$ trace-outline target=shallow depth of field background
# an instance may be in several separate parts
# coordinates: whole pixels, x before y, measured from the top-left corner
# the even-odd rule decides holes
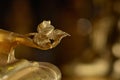
[[[47,50],[45,51],[22,46],[17,47],[16,52],[15,51],[16,58],[20,59],[24,58],[31,61],[49,62],[57,66],[61,70],[62,74],[62,80],[115,80],[119,80],[120,78],[120,24],[120,0],[0,0],[0,28],[22,34],[24,34],[32,32],[36,32],[37,26],[40,23],[44,20],[50,20],[51,24],[55,26],[55,28],[60,29],[70,34],[72,36],[64,38],[59,45],[55,48],[51,50]]]

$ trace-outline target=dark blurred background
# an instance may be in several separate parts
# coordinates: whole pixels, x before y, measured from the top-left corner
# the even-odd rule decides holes
[[[24,58],[33,61],[49,62],[59,67],[63,75],[62,80],[119,80],[120,78],[120,45],[120,35],[119,37],[120,31],[120,0],[0,0],[0,28],[22,34],[24,34],[32,32],[36,32],[37,25],[43,21],[44,20],[51,20],[52,25],[54,25],[56,29],[57,28],[62,30],[70,34],[72,36],[64,38],[59,45],[55,48],[51,50],[46,50],[46,51],[30,48],[23,46],[19,46],[16,50],[15,54],[16,58],[20,59]]]

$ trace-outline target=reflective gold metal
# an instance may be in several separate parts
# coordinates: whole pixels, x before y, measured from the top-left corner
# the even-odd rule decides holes
[[[63,37],[70,36],[68,33],[64,32],[63,31],[58,29],[54,29],[54,27],[52,26],[50,21],[43,21],[43,22],[39,24],[37,28],[37,32],[25,34],[25,35],[20,34],[8,31],[1,29],[0,30],[0,65],[4,65],[14,62],[16,60],[14,55],[14,51],[17,46],[20,45],[24,45],[30,47],[37,48],[42,50],[46,50],[56,47],[60,42]]]

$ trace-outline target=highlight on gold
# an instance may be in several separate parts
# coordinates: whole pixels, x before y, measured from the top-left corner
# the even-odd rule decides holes
[[[55,27],[53,26],[52,26],[50,21],[43,21],[43,22],[39,24],[37,28],[37,32],[25,34],[24,35],[8,31],[1,29],[0,30],[0,65],[5,65],[9,63],[13,63],[12,62],[16,61],[14,54],[14,52],[15,48],[19,45],[24,45],[30,47],[31,47],[43,50],[47,50],[55,47],[60,43],[61,39],[67,36],[71,36],[69,34],[61,30],[53,28]],[[32,35],[32,39],[31,37]]]

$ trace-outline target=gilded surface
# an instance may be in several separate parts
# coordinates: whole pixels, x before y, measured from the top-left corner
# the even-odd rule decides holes
[[[0,65],[4,65],[15,61],[16,60],[14,56],[14,50],[16,46],[21,45],[21,44],[26,46],[31,47],[37,48],[42,50],[46,50],[56,47],[60,42],[63,37],[69,36],[69,34],[66,34],[68,33],[61,31],[63,30],[55,29],[54,30],[54,26],[52,26],[50,21],[43,21],[43,22],[39,24],[37,28],[37,32],[33,33],[30,33],[23,35],[12,32],[11,32],[4,30],[0,29]],[[32,36],[33,38],[30,37]]]
[[[45,62],[32,62],[25,60],[20,60],[18,61],[13,64],[8,65],[4,67],[0,67],[0,80],[60,80],[61,78],[61,73],[59,69],[55,66],[52,64]]]

